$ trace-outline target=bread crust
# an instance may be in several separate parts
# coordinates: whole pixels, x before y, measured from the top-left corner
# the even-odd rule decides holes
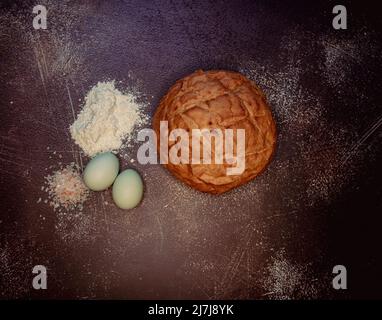
[[[221,164],[214,163],[210,164],[164,164],[167,169],[176,177],[197,190],[214,194],[220,194],[239,186],[253,179],[265,169],[271,159],[276,147],[276,126],[264,94],[255,83],[239,73],[230,71],[218,70],[205,71],[197,69],[197,71],[177,81],[161,100],[153,118],[153,127],[158,137],[158,154],[160,150],[160,121],[168,121],[169,132],[174,129],[182,128],[189,132],[193,129],[245,129],[245,170],[239,175],[226,175],[227,169],[233,165],[225,163]],[[169,144],[169,150],[175,142]]]

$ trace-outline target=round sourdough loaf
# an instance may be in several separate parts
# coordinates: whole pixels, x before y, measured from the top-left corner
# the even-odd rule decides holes
[[[237,134],[236,129],[245,129],[245,169],[241,174],[227,175],[227,168],[234,167],[238,164],[224,160],[222,163],[215,163],[214,158],[214,142],[212,146],[212,164],[203,164],[203,148],[201,143],[201,164],[187,163],[174,164],[169,161],[165,166],[175,176],[197,190],[216,194],[220,194],[245,183],[257,176],[268,164],[275,149],[276,141],[276,129],[274,120],[263,93],[254,83],[239,73],[227,71],[205,71],[199,70],[176,82],[162,99],[153,118],[153,126],[158,138],[158,152],[160,152],[160,134],[166,134],[160,131],[160,121],[168,121],[168,131],[175,129],[183,129],[190,133],[195,129],[220,129],[224,134],[224,129],[233,129],[234,135],[233,143],[236,154]],[[189,152],[191,160],[192,146],[190,137],[189,144]],[[167,152],[176,143],[169,141]]]

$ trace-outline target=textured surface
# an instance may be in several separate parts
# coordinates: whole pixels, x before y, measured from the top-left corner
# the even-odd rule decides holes
[[[380,11],[371,4],[347,2],[349,29],[341,32],[332,28],[333,4],[329,2],[283,1],[41,1],[48,9],[48,29],[44,31],[32,29],[32,1],[9,1],[8,7],[1,1],[0,18],[0,195],[0,297],[5,298],[17,297],[46,298],[195,298],[240,299],[382,297],[381,217],[381,110],[382,74]],[[133,86],[147,106],[145,113],[152,117],[161,99],[174,82],[198,69],[209,70],[218,69],[238,71],[255,81],[265,93],[277,124],[278,138],[275,155],[265,172],[252,181],[219,196],[199,192],[178,181],[160,165],[140,165],[135,158],[139,143],[133,143],[119,154],[121,169],[134,168],[143,176],[145,190],[143,201],[136,209],[126,212],[113,205],[111,190],[91,194],[81,214],[71,212],[57,213],[44,201],[48,195],[41,189],[45,176],[72,162],[85,165],[88,160],[70,137],[69,127],[80,110],[86,93],[98,82],[116,79],[119,90]],[[332,269],[335,264],[343,264],[348,267],[349,289],[345,292],[331,289]],[[41,263],[48,268],[48,290],[32,290],[32,267]]]
[[[237,130],[242,128],[245,132],[244,153],[245,161],[239,159],[232,164],[227,163],[226,159],[221,163],[216,163],[215,153],[219,153],[216,139],[212,144],[207,139],[207,144],[211,145],[211,164],[203,164],[204,158],[203,140],[200,144],[200,164],[189,163],[192,156],[192,140],[191,135],[188,141],[189,149],[189,155],[185,161],[187,163],[175,164],[170,162],[165,166],[177,177],[198,190],[213,193],[220,194],[249,181],[258,175],[268,163],[275,148],[276,142],[276,127],[264,95],[256,85],[238,73],[223,71],[198,71],[178,81],[163,98],[157,109],[153,119],[153,125],[158,137],[166,132],[160,133],[160,121],[168,121],[168,130],[182,129],[190,134],[195,129],[221,130],[223,136],[221,146],[226,145],[225,129],[234,130],[233,150],[237,150],[235,156],[239,157],[237,145]],[[238,161],[243,161],[243,173],[232,175],[227,175],[227,168],[240,166]],[[175,142],[170,141],[168,148],[164,150],[166,155]],[[160,154],[160,142],[157,148]]]

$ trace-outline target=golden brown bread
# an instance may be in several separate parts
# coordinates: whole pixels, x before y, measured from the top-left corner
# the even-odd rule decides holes
[[[227,175],[226,167],[233,167],[225,161],[221,165],[214,162],[210,164],[174,164],[170,162],[165,165],[172,174],[192,187],[201,191],[217,194],[222,193],[247,182],[263,171],[270,160],[276,146],[276,129],[275,124],[263,93],[255,84],[239,73],[227,71],[205,71],[199,70],[176,82],[162,99],[153,118],[153,127],[157,134],[159,150],[160,121],[168,121],[169,132],[174,129],[181,128],[189,132],[193,129],[212,129],[216,128],[223,129],[245,129],[245,170],[239,175]],[[169,142],[170,149],[175,142]]]

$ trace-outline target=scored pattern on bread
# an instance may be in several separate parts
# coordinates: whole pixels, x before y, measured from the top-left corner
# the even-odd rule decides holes
[[[160,121],[168,121],[169,132],[174,129],[184,129],[190,133],[194,129],[222,129],[234,129],[234,154],[236,150],[236,129],[245,129],[245,170],[239,175],[227,175],[227,168],[237,165],[225,161],[221,164],[217,163],[206,164],[200,163],[177,164],[169,163],[165,165],[170,172],[178,178],[197,190],[217,194],[223,193],[247,182],[254,178],[265,169],[274,152],[276,143],[276,127],[270,110],[267,104],[265,96],[255,83],[238,73],[229,71],[205,71],[199,70],[176,82],[162,99],[155,113],[153,120],[153,127],[157,134],[158,140],[158,149],[160,153]],[[177,142],[169,142],[169,149]],[[215,153],[213,147],[211,153],[213,160]],[[203,148],[201,143],[200,149],[203,156]],[[189,144],[191,156],[191,137]]]

